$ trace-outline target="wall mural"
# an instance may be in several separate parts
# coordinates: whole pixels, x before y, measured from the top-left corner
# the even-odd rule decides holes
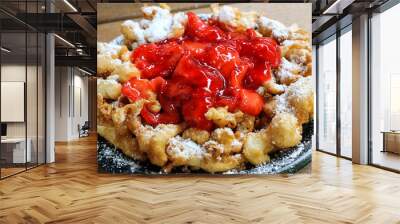
[[[146,174],[170,174],[185,173],[208,174],[268,174],[310,172],[314,97],[312,73],[312,55],[310,35],[311,25],[311,4],[279,4],[253,3],[228,5],[183,3],[175,4],[102,3],[98,5],[97,85],[98,91],[98,168],[100,172]]]

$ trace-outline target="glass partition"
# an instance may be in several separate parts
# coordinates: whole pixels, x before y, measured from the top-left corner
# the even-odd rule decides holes
[[[372,164],[395,170],[400,171],[400,101],[398,96],[400,95],[400,70],[398,52],[400,52],[400,46],[398,43],[398,21],[400,21],[400,5],[398,4],[382,13],[374,15],[371,19],[371,33],[372,37],[371,50],[372,67],[371,76],[371,100],[370,98],[371,109],[370,113],[372,123],[370,127],[372,145],[371,146],[371,160]]]
[[[336,154],[336,109],[336,38],[332,36],[332,38],[319,46],[318,51],[318,106],[318,149],[324,151]]]
[[[0,45],[1,49],[0,66],[0,88],[1,92],[0,103],[1,138],[0,151],[0,178],[4,178],[37,166],[45,162],[45,71],[44,67],[45,63],[45,35],[39,31],[20,20],[28,13],[37,13],[43,10],[44,1],[0,1],[0,6],[4,11],[0,11]],[[11,13],[6,13],[10,10],[16,10]]]
[[[344,30],[340,37],[340,137],[340,145],[341,143],[340,152],[341,156],[352,158],[352,33],[351,26],[350,26]]]
[[[6,33],[2,32],[1,37],[2,54],[1,61],[1,108],[0,106],[1,114],[2,136],[1,142],[2,172],[2,178],[25,170],[27,163],[31,163],[31,157],[32,153],[27,144],[26,137],[27,132],[25,106],[26,108],[26,83],[27,67],[26,62],[27,58],[26,43],[26,32],[12,32]]]
[[[32,32],[27,34],[27,47],[28,51],[27,72],[27,76],[26,89],[27,93],[26,97],[27,129],[27,150],[30,151],[30,160],[27,164],[27,168],[33,167],[37,165],[38,155],[38,141],[37,136],[38,118],[38,95],[38,90],[37,86],[38,82],[38,47],[37,49],[38,41],[38,37],[37,33]]]

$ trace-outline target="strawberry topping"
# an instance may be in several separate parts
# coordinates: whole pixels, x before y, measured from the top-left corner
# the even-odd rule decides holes
[[[253,29],[249,29],[243,32],[236,31],[233,27],[211,19],[205,20],[200,19],[195,13],[187,12],[188,20],[183,37],[142,45],[135,49],[131,56],[131,60],[141,72],[141,79],[134,78],[125,84],[122,89],[122,93],[132,101],[140,99],[147,99],[152,91],[161,105],[161,111],[157,113],[150,112],[149,107],[144,107],[140,113],[146,123],[155,126],[162,123],[178,123],[184,120],[189,126],[211,131],[214,127],[212,122],[206,119],[204,115],[210,107],[227,106],[229,111],[233,112],[239,110],[250,115],[256,116],[261,113],[264,102],[264,98],[255,91],[259,86],[271,79],[271,69],[279,66],[281,58],[280,48],[275,40],[267,37],[259,37]]]

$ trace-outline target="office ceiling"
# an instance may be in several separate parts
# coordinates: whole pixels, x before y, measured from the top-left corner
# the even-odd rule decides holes
[[[97,14],[96,9],[97,0],[47,0],[47,6],[45,0],[26,1],[24,0],[0,0],[0,24],[3,36],[2,45],[11,50],[11,52],[7,53],[7,58],[23,60],[26,54],[25,50],[25,46],[27,46],[28,59],[35,55],[37,49],[35,44],[29,42],[36,42],[36,39],[32,40],[35,37],[29,32],[49,32],[56,33],[60,38],[55,38],[56,65],[60,64],[72,66],[79,66],[95,72],[96,60],[95,54],[96,42],[96,18]],[[25,43],[25,35],[20,34],[27,32],[27,38],[28,44]]]
[[[333,34],[339,29],[343,28],[350,24],[351,24],[353,17],[356,17],[363,13],[374,10],[386,3],[390,1],[396,1],[394,0],[313,0],[313,19],[312,30],[313,40],[313,44],[316,44],[325,39]]]

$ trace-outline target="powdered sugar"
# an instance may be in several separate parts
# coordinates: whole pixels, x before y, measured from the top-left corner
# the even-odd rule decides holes
[[[205,150],[200,146],[193,141],[189,139],[184,139],[180,136],[176,136],[176,137],[170,139],[168,145],[167,149],[166,149],[168,153],[176,157],[182,158],[187,160],[193,158],[201,158],[204,156]]]
[[[283,57],[281,63],[280,67],[276,74],[278,80],[282,83],[289,84],[297,80],[298,77],[297,76],[302,73],[304,72],[304,67],[296,63],[288,61],[287,59]]]
[[[173,20],[172,29],[184,29],[185,27],[186,21],[187,23],[187,16],[186,14],[182,12],[179,12],[173,15]]]
[[[97,54],[107,55],[111,56],[115,56],[116,57],[119,53],[119,52],[121,49],[123,47],[117,44],[110,43],[98,42],[97,45]]]
[[[121,24],[121,31],[124,36],[125,39],[136,42],[139,44],[147,43],[146,42],[144,35],[144,31],[143,29],[138,22],[131,20],[127,20]]]
[[[166,39],[171,31],[171,29],[173,22],[173,18],[169,10],[158,7],[152,6],[148,6],[150,7],[143,7],[142,10],[144,14],[148,16],[152,16],[152,20],[147,25],[148,27],[144,29],[144,35],[147,41],[150,42],[155,42],[160,41]]]
[[[310,95],[311,93],[311,96],[313,91],[312,86],[312,80],[310,76],[306,77],[304,77],[300,78],[297,82],[293,83],[288,89],[287,93],[290,97],[303,98],[304,98]]]
[[[219,11],[217,16],[220,22],[229,23],[235,19],[236,15],[234,9],[234,8],[227,6],[222,6]]]
[[[260,28],[264,29],[266,32],[270,32],[273,38],[278,39],[276,40],[282,41],[288,38],[289,36],[289,29],[283,24],[278,21],[274,20],[271,19],[264,16],[261,16],[258,21],[259,23]]]
[[[146,7],[142,7],[142,11],[147,18],[139,21],[128,20],[121,24],[121,31],[125,39],[131,42],[135,42],[140,45],[149,42],[156,42],[164,40],[168,38],[173,34],[179,29],[183,30],[185,26],[187,19],[186,15],[182,12],[172,15],[169,10],[155,6],[150,6]]]
[[[221,22],[228,24],[235,27],[253,28],[257,27],[257,21],[256,21],[258,16],[257,13],[253,12],[242,12],[235,8],[228,6],[225,5],[221,7],[214,7],[213,9],[214,13],[214,17]]]
[[[288,100],[288,98],[303,98],[313,92],[312,87],[312,82],[311,77],[300,77],[297,81],[293,83],[288,87],[286,92],[280,95],[276,95],[274,98],[276,102],[276,113],[289,112],[293,112],[293,108],[289,105]]]

